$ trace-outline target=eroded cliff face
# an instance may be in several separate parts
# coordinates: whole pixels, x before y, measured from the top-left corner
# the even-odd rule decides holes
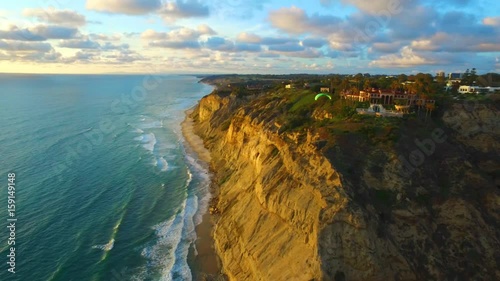
[[[299,132],[288,133],[280,131],[279,109],[283,102],[279,99],[263,100],[257,96],[242,98],[212,94],[202,99],[192,116],[196,122],[196,131],[204,140],[211,153],[218,186],[216,207],[218,211],[214,238],[226,275],[233,280],[500,280],[499,262],[500,258],[500,199],[498,185],[498,142],[499,134],[497,109],[485,106],[467,115],[462,114],[459,105],[444,114],[440,143],[435,142],[433,147],[410,129],[400,131],[404,136],[397,145],[373,144],[356,135],[343,135],[325,140],[320,131],[305,129]],[[452,117],[458,115],[464,119],[458,123],[467,128],[477,123],[484,130],[465,136]],[[411,151],[419,148],[414,139],[424,142],[423,163],[416,163],[409,158]]]

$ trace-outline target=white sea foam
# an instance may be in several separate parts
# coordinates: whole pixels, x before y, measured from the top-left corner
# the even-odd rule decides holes
[[[162,272],[162,276],[161,280],[173,280],[173,270],[174,266],[178,260],[177,251],[179,247],[182,247],[183,242],[183,236],[184,220],[187,200],[185,200],[178,213],[172,218],[153,227],[154,230],[157,237],[156,242],[152,245],[144,248],[141,254],[148,259],[148,265],[158,269]],[[183,279],[184,280],[190,280],[193,278]]]
[[[92,248],[97,249],[99,249],[105,251],[109,251],[114,247],[114,243],[115,241],[116,240],[112,239],[106,244],[96,245],[92,246]]]
[[[151,152],[153,152],[157,141],[154,133],[150,133],[148,134],[142,135],[142,139],[140,140],[143,144],[143,147],[147,150]]]
[[[199,200],[198,196],[192,194],[186,198],[176,215],[168,220],[153,227],[157,238],[154,244],[143,249],[142,255],[148,259],[148,266],[160,270],[162,276],[159,280],[163,281],[182,280],[192,281],[192,274],[187,261],[190,248],[195,246],[196,234],[195,228],[201,221],[198,217],[200,204],[205,204],[203,200]],[[187,178],[185,184],[187,189],[192,181],[194,176],[190,169],[186,169]]]
[[[162,157],[159,157],[157,160],[157,165],[156,165],[162,172],[163,170],[163,172],[168,170],[168,164],[166,160]]]
[[[154,121],[150,122],[144,123],[140,125],[141,129],[147,129],[162,128],[163,126],[162,121]]]

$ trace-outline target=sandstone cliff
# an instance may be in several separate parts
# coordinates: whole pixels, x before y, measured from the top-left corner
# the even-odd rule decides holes
[[[376,142],[357,133],[334,134],[332,129],[318,127],[287,131],[282,129],[283,121],[280,117],[286,100],[270,95],[239,97],[212,93],[202,99],[192,115],[196,123],[196,131],[204,140],[212,156],[212,167],[216,174],[217,191],[215,204],[217,220],[214,237],[225,272],[230,280],[458,280],[500,280],[499,262],[500,258],[499,126],[498,109],[491,105],[476,105],[472,108],[456,105],[447,110],[439,120],[430,124],[408,119],[398,131],[398,142]]]

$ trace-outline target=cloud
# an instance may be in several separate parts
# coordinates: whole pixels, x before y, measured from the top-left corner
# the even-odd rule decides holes
[[[151,29],[146,30],[141,34],[141,38],[145,40],[172,40],[179,41],[190,40],[194,40],[198,38],[203,35],[214,35],[217,33],[207,25],[200,25],[196,30],[189,28],[184,27],[172,30],[168,32],[157,32]]]
[[[201,1],[195,0],[188,0],[186,1],[178,0],[174,2],[167,2],[161,9],[159,13],[167,22],[171,22],[182,18],[205,17],[209,16],[209,9],[207,5],[203,5]]]
[[[320,58],[325,56],[323,52],[317,49],[309,48],[307,48],[301,51],[289,52],[291,51],[283,52],[278,52],[281,54],[288,57],[307,58],[307,59]]]
[[[27,28],[21,29],[15,25],[11,25],[7,30],[0,30],[0,39],[6,39],[22,41],[44,41],[50,39],[68,39],[76,37],[79,33],[78,29],[69,27],[58,26],[50,25],[39,25]]]
[[[6,30],[0,30],[0,39],[18,40],[21,41],[44,41],[47,39],[44,37],[34,33],[28,29],[24,28],[25,29],[21,29],[14,25],[12,25]]]
[[[458,35],[454,34],[448,34],[440,31],[431,37],[414,40],[411,43],[412,49],[421,51],[444,52],[496,52],[500,51],[500,37],[498,36],[484,37],[477,34],[462,34]]]
[[[261,42],[264,45],[275,45],[286,44],[299,43],[299,40],[294,38],[275,37],[264,37]]]
[[[4,50],[4,52],[0,52],[0,58],[4,60],[17,61],[25,61],[39,63],[51,63],[56,62],[60,59],[62,55],[54,50],[50,43],[42,42],[34,42],[16,41],[12,41],[0,40],[0,50]]]
[[[28,29],[34,34],[36,34],[43,37],[47,39],[70,39],[76,37],[78,34],[78,29],[70,27],[56,26],[39,25]]]
[[[370,66],[375,66],[385,68],[385,67],[390,68],[399,68],[415,66],[422,65],[429,65],[436,64],[437,60],[431,58],[427,58],[420,54],[415,53],[411,47],[406,46],[401,49],[400,55],[393,54],[381,56],[380,58],[369,63]]]
[[[372,0],[368,1],[364,0],[341,0],[342,3],[355,6],[360,10],[367,14],[384,14],[386,13],[397,14],[404,10],[402,9],[408,8],[414,5],[415,1],[409,0]],[[326,2],[331,2],[327,0]]]
[[[101,45],[97,42],[93,41],[89,39],[84,39],[82,40],[66,40],[62,41],[59,45],[59,47],[67,48],[84,49],[97,49],[101,48]]]
[[[62,59],[62,62],[66,63],[73,63],[77,62],[82,63],[90,63],[99,59],[99,55],[94,52],[80,51],[78,51],[74,56],[68,57]]]
[[[40,21],[45,22],[51,24],[71,26],[82,26],[86,24],[86,17],[74,11],[66,10],[57,10],[52,7],[45,9],[38,8],[38,9],[23,9],[23,15],[27,17],[33,17]]]
[[[262,50],[262,48],[259,44],[245,43],[236,43],[230,40],[220,37],[209,37],[206,41],[202,43],[202,46],[211,50],[217,51],[237,53],[238,52],[258,52]]]
[[[320,48],[329,43],[328,42],[328,41],[324,39],[320,38],[306,38],[300,42],[301,45],[305,47],[309,47]]]
[[[285,44],[283,45],[277,45],[269,46],[269,51],[286,52],[297,52],[305,50],[305,47],[298,44]]]
[[[201,47],[199,41],[202,36],[209,35],[214,35],[217,33],[207,25],[200,25],[196,30],[194,29],[184,27],[172,30],[168,32],[158,32],[151,29],[144,31],[141,35],[141,39],[151,41],[148,45],[152,47],[157,47],[177,49],[197,49]]]
[[[129,44],[124,44],[116,45],[109,42],[105,42],[104,45],[101,46],[101,49],[106,51],[113,50],[126,50],[130,48]]]
[[[223,51],[227,51],[234,50],[234,43],[221,37],[209,37],[203,44],[203,46],[209,49]]]
[[[235,45],[235,52],[258,52],[262,51],[262,49],[261,45],[256,44],[238,43],[236,44]]]
[[[52,48],[51,44],[43,42],[30,42],[14,41],[10,41],[0,40],[0,49],[8,51],[31,51],[48,52],[52,50],[54,48]]]
[[[26,54],[23,54],[15,56],[15,60],[26,61],[40,63],[59,63],[62,56],[61,53],[52,50],[48,52],[34,52]]]
[[[283,8],[270,12],[269,16],[269,20],[273,26],[286,32],[293,34],[315,33],[326,34],[330,33],[334,30],[337,29],[342,21],[339,17],[328,15],[325,16],[316,14],[312,16],[308,16],[304,10],[294,6],[287,8]]]
[[[262,53],[257,57],[264,58],[278,58],[282,55],[275,53]]]
[[[373,43],[369,50],[371,52],[372,52],[393,53],[398,51],[402,46],[401,47],[401,42],[392,42],[388,43],[384,42],[377,42]]]
[[[500,27],[500,16],[496,16],[498,17],[487,17],[483,19],[483,24],[486,25],[498,27]]]
[[[163,40],[165,41],[153,41],[149,43],[149,46],[154,47],[158,47],[176,49],[196,49],[200,48],[200,45],[198,41],[167,41]]]
[[[242,33],[239,33],[236,39],[238,42],[249,43],[260,43],[262,40],[262,38],[256,34],[244,32],[240,32]]]
[[[96,11],[101,12],[117,14],[136,15],[147,14],[159,9],[161,6],[161,0],[87,0],[86,5],[87,9]]]
[[[117,34],[113,35],[100,34],[92,33],[88,35],[94,40],[112,41],[119,41],[121,40],[121,36]]]
[[[209,26],[205,24],[203,24],[198,26],[198,30],[201,34],[212,35],[216,35],[217,33]]]

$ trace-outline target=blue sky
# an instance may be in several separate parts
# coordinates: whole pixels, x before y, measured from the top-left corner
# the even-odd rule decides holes
[[[475,66],[479,73],[500,72],[500,5],[494,0],[473,1],[467,0],[432,1],[428,0],[327,0],[291,1],[258,0],[254,1],[236,0],[179,0],[175,1],[155,0],[44,0],[24,1],[4,1],[0,9],[0,72],[63,73],[146,73],[150,72],[183,73],[373,73],[459,72]]]

